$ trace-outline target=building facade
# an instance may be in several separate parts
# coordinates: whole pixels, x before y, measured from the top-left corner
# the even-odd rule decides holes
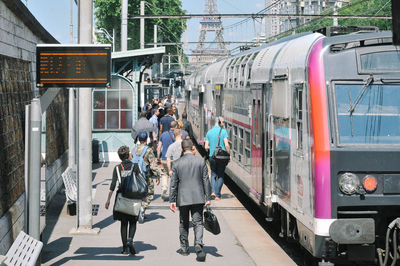
[[[322,13],[325,9],[333,7],[339,3],[348,2],[349,1],[323,0],[283,0],[279,1],[273,0],[265,0],[266,14],[281,14],[312,15],[317,15]],[[277,18],[266,17],[266,35],[267,39],[276,35],[284,32],[293,30],[300,25],[301,25],[310,21],[309,18],[294,17],[290,18]]]

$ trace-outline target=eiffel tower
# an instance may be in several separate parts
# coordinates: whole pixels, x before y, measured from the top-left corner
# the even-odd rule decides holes
[[[191,62],[198,62],[207,64],[212,62],[219,58],[226,57],[229,55],[229,51],[225,45],[223,36],[222,31],[223,30],[221,21],[220,17],[205,17],[200,21],[201,28],[200,30],[198,42],[195,50],[193,50]],[[218,14],[217,4],[217,0],[205,0],[205,7],[204,12],[210,14]],[[205,44],[207,32],[215,32],[217,45],[217,48],[211,48],[205,47]]]

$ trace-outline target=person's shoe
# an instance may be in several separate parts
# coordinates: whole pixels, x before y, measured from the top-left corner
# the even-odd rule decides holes
[[[123,246],[121,253],[122,254],[126,254],[124,255],[128,254],[128,250],[127,246]]]
[[[211,193],[211,196],[210,194],[211,198],[215,198],[216,196],[216,194],[215,193]]]
[[[129,241],[128,240],[127,245],[131,254],[134,255],[136,254],[136,251],[133,245],[133,241]]]
[[[178,250],[177,249],[177,253],[183,256],[188,256],[189,255],[189,251],[187,250],[185,250],[181,248]]]
[[[138,219],[138,220],[140,224],[144,223],[144,215],[145,211],[143,207],[141,207],[139,212]]]
[[[195,251],[197,256],[196,259],[197,261],[204,262],[206,258],[206,256],[205,252],[204,252],[202,247],[199,245],[195,245]]]
[[[215,197],[216,202],[217,201],[221,200],[221,198],[219,197]]]

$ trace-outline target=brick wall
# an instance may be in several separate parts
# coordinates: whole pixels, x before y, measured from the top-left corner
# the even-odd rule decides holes
[[[25,105],[28,104],[32,97],[30,73],[30,62],[15,58],[0,55],[0,218],[24,191],[24,143]]]
[[[43,94],[46,89],[36,90],[36,43],[53,43],[57,42],[38,22],[20,0],[0,0],[0,254],[5,254],[24,224],[24,201],[25,195],[24,191],[25,185],[24,179],[25,121],[25,105],[29,103],[32,98]],[[46,191],[47,204],[62,185],[61,173],[66,168],[68,141],[68,95],[66,90],[61,90],[46,112]]]

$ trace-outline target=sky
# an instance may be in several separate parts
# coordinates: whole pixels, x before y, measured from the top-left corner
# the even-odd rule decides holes
[[[60,43],[70,43],[71,7],[70,9],[71,0],[21,0],[28,7],[31,12],[47,31],[51,33]],[[231,27],[229,26],[244,19],[245,18],[233,19],[224,18],[222,22],[224,29],[224,41],[250,41],[255,37],[253,20],[249,20],[239,26]],[[218,0],[218,13],[256,13],[265,7],[265,0]],[[182,41],[198,41],[200,26],[200,19],[190,19],[187,23],[187,29],[182,38]],[[183,9],[187,10],[187,14],[200,14],[204,13],[204,0],[182,0]],[[73,15],[74,41],[76,44],[77,28],[77,8],[73,0]],[[213,41],[215,38],[215,34],[207,33],[207,41]],[[190,53],[190,50],[195,48],[195,45],[189,45],[184,47],[186,53]],[[239,45],[239,44],[229,46],[230,50]]]

